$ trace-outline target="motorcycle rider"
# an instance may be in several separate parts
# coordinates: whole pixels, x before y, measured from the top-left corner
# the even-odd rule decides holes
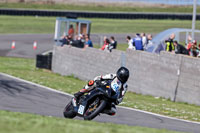
[[[111,86],[118,87],[116,88],[120,90],[120,95],[116,102],[114,103],[112,103],[111,108],[104,113],[106,113],[110,115],[115,115],[116,111],[116,109],[115,105],[117,105],[122,102],[124,96],[127,90],[127,86],[128,87],[126,83],[129,77],[129,71],[128,69],[124,67],[120,67],[116,73],[117,74],[109,74],[102,76],[98,76],[93,79],[95,80],[90,80],[86,86],[78,92],[74,94],[74,96],[76,99],[78,101],[80,97],[86,93],[91,91],[97,84],[95,84],[99,81],[101,81],[112,80],[111,85]]]

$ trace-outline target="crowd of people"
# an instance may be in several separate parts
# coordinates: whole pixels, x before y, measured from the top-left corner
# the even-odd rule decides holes
[[[166,44],[165,50],[168,52],[170,52],[178,54],[182,54],[191,56],[196,57],[200,57],[200,43],[198,46],[196,40],[192,40],[191,36],[188,37],[188,43],[184,45],[178,44],[180,43],[173,39],[175,39],[175,35],[173,32],[167,40],[165,40],[165,46]],[[79,34],[81,35],[75,35],[74,37],[74,31],[70,30],[68,31],[70,31],[67,36],[63,36],[61,40],[59,41],[62,43],[61,46],[66,45],[70,45],[75,47],[82,48],[93,47],[93,44],[89,36],[90,35]],[[149,46],[150,48],[153,44],[152,40],[152,36],[151,34],[145,35],[145,33],[140,33],[142,34],[137,33],[134,38],[132,38],[129,36],[126,37],[126,40],[128,44],[128,49],[137,50],[146,51]],[[114,37],[115,36],[112,36],[109,38],[105,36],[104,38],[102,47],[99,49],[106,51],[112,52],[112,50],[117,48],[117,42]]]
[[[173,34],[175,33],[171,34],[168,40],[165,40],[166,46],[166,51],[178,54],[182,54],[187,55],[194,57],[200,57],[200,44],[198,45],[197,46],[197,41],[192,39],[191,36],[188,36],[188,43],[187,43],[184,45],[179,44],[175,39],[174,41],[175,37],[175,34]]]
[[[126,37],[126,40],[128,44],[128,49],[136,50],[140,50],[144,51],[142,50],[146,51],[148,49],[146,48],[153,45],[152,39],[152,35],[150,34],[149,33],[146,37],[145,33],[140,33],[142,34],[137,33],[135,36],[135,38],[132,38],[129,36]]]
[[[93,47],[93,44],[91,40],[90,39],[89,35],[79,34],[81,35],[75,35],[74,37],[74,33],[75,34],[73,25],[72,24],[69,26],[68,35],[66,35],[62,36],[60,42],[61,42],[61,46],[68,45],[76,47],[81,48]]]
[[[93,47],[93,44],[91,40],[90,39],[89,35],[79,34],[81,35],[75,35],[74,39],[75,38],[74,40],[72,35],[63,36],[61,40],[60,39],[61,45],[61,46],[68,45],[76,47],[81,48]]]
[[[117,48],[117,42],[113,36],[110,37],[110,39],[105,36],[104,37],[104,43],[102,47],[99,49],[103,50],[107,50],[111,52],[112,50]]]
[[[61,42],[61,46],[68,45],[80,48],[84,48],[84,49],[88,47],[93,47],[93,44],[89,36],[90,35],[79,34],[81,35],[75,35],[75,37],[74,37],[75,39],[73,39],[73,35],[71,34],[65,36],[64,37],[63,35],[60,41]],[[105,35],[104,39],[104,43],[102,47],[100,48],[101,50],[110,51],[111,53],[112,49],[116,49],[117,47],[117,42],[113,36],[112,36],[109,38],[108,39]]]
[[[60,41],[61,42],[61,46],[68,45],[74,46],[75,47],[82,48],[93,47],[93,44],[89,36],[90,35],[79,34],[81,35],[75,35],[75,37],[73,37],[73,34],[69,34],[67,35],[62,37]],[[129,36],[127,36],[126,40],[128,43],[128,47],[129,49],[138,50],[146,50],[147,46],[152,45],[153,45],[152,40],[152,36],[150,33],[146,38],[145,33],[141,33],[141,36],[138,32],[135,37],[136,38],[132,38]],[[117,41],[116,41],[114,36],[112,36],[109,38],[105,36],[104,35],[103,43],[102,47],[100,49],[104,51],[107,51],[112,52],[113,49],[117,49]],[[73,39],[74,38],[76,39]]]

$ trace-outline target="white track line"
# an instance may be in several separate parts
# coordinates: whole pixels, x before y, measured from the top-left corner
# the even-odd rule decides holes
[[[124,109],[133,110],[134,111],[143,113],[152,115],[156,116],[170,119],[175,120],[176,120],[189,123],[198,124],[200,125],[200,122],[191,121],[187,120],[180,119],[172,117],[162,115],[154,113],[141,110],[128,107],[121,106],[117,106]]]
[[[119,106],[117,107],[121,108],[134,111],[143,113],[152,115],[156,116],[170,119],[175,120],[176,120],[189,123],[198,124],[200,125],[200,122],[197,122],[186,120],[176,118],[162,115],[154,113],[141,110],[137,109],[135,109],[128,107]],[[29,83],[29,84],[37,86],[48,90],[51,91],[62,94],[72,97],[73,95],[57,90],[41,85],[34,83],[30,81],[24,80],[17,77],[16,77],[3,73],[0,72],[0,76],[1,75],[11,78],[27,83]]]

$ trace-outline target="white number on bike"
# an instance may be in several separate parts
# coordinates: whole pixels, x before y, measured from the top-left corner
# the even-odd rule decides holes
[[[84,111],[84,108],[86,108],[82,105],[80,105],[78,111],[79,114],[83,115]]]
[[[121,87],[116,83],[115,82],[111,83],[111,85],[112,89],[116,92],[118,92],[119,87]]]

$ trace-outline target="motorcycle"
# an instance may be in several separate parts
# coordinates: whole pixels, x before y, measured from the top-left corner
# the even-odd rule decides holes
[[[83,119],[85,120],[90,120],[94,119],[98,114],[99,116],[101,112],[102,113],[110,115],[112,115],[108,113],[112,105],[112,103],[115,103],[119,97],[120,96],[119,83],[115,82],[112,82],[112,80],[107,80],[109,81],[100,81],[97,83],[96,81],[96,87],[93,89],[87,94],[80,97],[78,101],[77,102],[75,98],[72,98],[72,99],[66,106],[63,113],[65,118],[73,118],[77,116],[85,118]]]

